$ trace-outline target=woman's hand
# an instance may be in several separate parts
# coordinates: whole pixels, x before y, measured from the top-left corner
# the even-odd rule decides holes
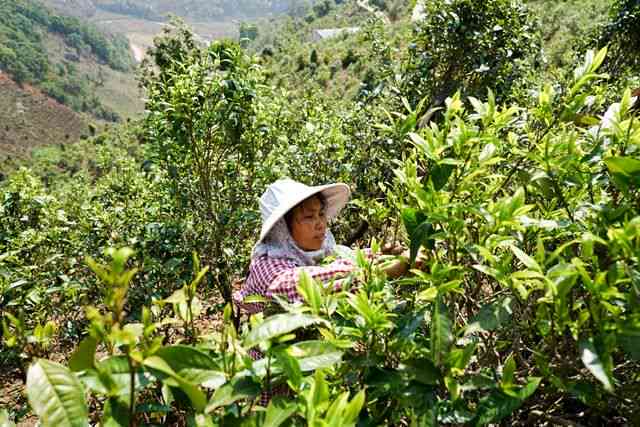
[[[401,256],[396,259],[391,261],[385,265],[381,266],[381,268],[386,274],[388,278],[392,279],[400,277],[404,275],[408,270],[409,265],[407,257]]]
[[[399,256],[395,259],[389,261],[380,267],[385,272],[388,277],[392,279],[400,277],[406,274],[409,270],[410,251],[406,249],[398,252],[394,254]],[[421,247],[416,257],[414,264],[414,268],[422,270],[425,264],[426,259],[426,255]],[[404,249],[401,246],[400,249]]]
[[[405,252],[405,247],[400,244],[396,242],[392,243],[388,243],[384,245],[381,249],[382,254],[391,255],[399,255],[403,253],[404,250]]]

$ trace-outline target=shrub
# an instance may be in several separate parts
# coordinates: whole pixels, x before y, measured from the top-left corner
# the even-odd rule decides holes
[[[358,58],[354,50],[350,48],[349,48],[341,60],[342,68],[345,69],[351,65],[352,64],[357,62]]]
[[[409,56],[404,65],[403,90],[413,107],[425,96],[433,107],[441,104],[445,99],[460,89],[463,96],[480,96],[490,87],[500,100],[508,98],[511,87],[525,68],[531,66],[530,58],[540,50],[540,43],[537,31],[525,8],[512,0],[439,0],[426,3],[425,17],[415,25],[413,38],[409,46]]]
[[[260,192],[264,185],[259,165],[270,150],[263,138],[258,138],[256,126],[256,100],[260,69],[235,43],[227,41],[212,43],[207,49],[197,47],[188,29],[180,27],[175,35],[168,34],[157,40],[150,54],[155,60],[155,66],[149,66],[142,82],[150,97],[145,108],[149,111],[145,121],[146,140],[150,142],[156,159],[171,177],[177,206],[194,221],[194,244],[212,266],[213,278],[225,301],[231,301],[231,273],[242,265],[248,244],[257,226],[255,211],[256,200],[253,195]]]
[[[615,0],[612,4],[609,11],[609,21],[600,28],[595,39],[595,44],[600,47],[608,46],[609,52],[608,58],[604,65],[606,71],[610,73],[614,78],[618,78],[624,73],[638,73],[640,70],[640,3],[636,0]]]

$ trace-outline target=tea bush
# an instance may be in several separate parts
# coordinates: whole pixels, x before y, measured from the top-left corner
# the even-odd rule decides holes
[[[599,46],[609,46],[610,54],[605,65],[606,71],[615,76],[619,76],[626,73],[637,73],[639,66],[637,58],[637,52],[640,45],[639,31],[640,29],[640,5],[637,1],[631,0],[615,0],[611,5],[609,12],[609,20],[598,29],[595,43]]]
[[[501,98],[508,98],[512,86],[527,68],[532,68],[536,54],[540,49],[540,41],[535,22],[529,15],[523,5],[507,0],[476,1],[472,0],[430,1],[425,3],[425,17],[416,23],[413,37],[409,46],[409,56],[403,68],[404,93],[414,107],[425,96],[432,106],[438,106],[448,97],[460,89],[464,96],[483,96],[489,87]]]
[[[421,250],[424,263],[407,277],[389,281],[378,265],[358,251],[355,260],[358,267],[338,293],[303,276],[297,289],[305,301],[298,305],[279,300],[280,313],[254,316],[236,330],[230,307],[225,308],[221,329],[212,335],[201,335],[194,321],[201,311],[198,291],[207,272],[196,258],[191,262],[194,280],[150,307],[137,307],[139,324],[123,309],[138,267],[130,249],[110,250],[111,264],[86,261],[100,280],[101,305],[87,308],[88,332],[66,366],[38,358],[28,370],[27,389],[32,407],[46,425],[85,425],[88,420],[132,425],[139,422],[250,425],[352,425],[537,423],[623,424],[636,422],[640,415],[638,383],[640,322],[640,291],[638,261],[640,246],[640,167],[636,158],[640,145],[640,126],[634,118],[629,90],[599,118],[594,115],[600,108],[593,97],[603,76],[596,72],[605,58],[605,51],[587,53],[570,86],[556,91],[549,86],[540,90],[536,106],[499,105],[490,91],[485,102],[469,97],[470,108],[465,107],[458,93],[446,100],[441,122],[407,132],[407,154],[394,169],[393,192],[388,194],[404,225],[411,263]],[[290,397],[276,397],[264,407],[259,403],[260,392],[286,384],[292,391]],[[182,342],[165,343],[160,330],[170,324],[184,331]],[[84,398],[87,392],[101,402],[90,414]],[[256,361],[248,355],[251,348],[259,348],[264,355]],[[305,328],[305,339],[297,341],[295,332]],[[173,316],[158,308],[172,305]],[[371,247],[375,254],[380,245],[374,240]],[[61,404],[47,404],[58,396]]]
[[[32,169],[22,169],[12,174],[0,190],[0,309],[3,320],[2,362],[10,365],[18,359],[29,360],[42,349],[26,349],[18,344],[39,327],[54,319],[61,339],[75,341],[84,324],[84,317],[74,307],[95,299],[98,294],[97,283],[89,276],[82,260],[88,255],[95,256],[111,245],[129,245],[145,254],[142,261],[145,284],[136,287],[130,296],[130,303],[134,306],[150,302],[153,297],[162,298],[172,291],[172,281],[178,282],[185,273],[190,276],[190,269],[184,262],[190,260],[191,249],[184,246],[183,234],[190,224],[177,218],[166,195],[164,179],[154,170],[146,176],[141,173],[139,163],[143,157],[143,149],[130,144],[136,132],[127,134],[123,128],[119,134],[121,139],[106,135],[99,136],[103,146],[88,141],[64,151],[57,147],[44,150],[36,154]]]
[[[150,96],[146,106],[149,112],[145,120],[146,141],[150,143],[152,156],[170,177],[171,190],[176,198],[175,206],[193,221],[193,240],[206,256],[207,262],[214,264],[212,280],[227,302],[231,301],[231,272],[239,266],[236,254],[246,253],[247,245],[258,226],[254,194],[266,185],[263,177],[269,172],[262,168],[261,161],[272,149],[261,136],[264,132],[257,121],[259,69],[237,44],[229,42],[214,42],[207,48],[198,48],[191,32],[179,25],[175,36],[168,32],[164,38],[158,39],[151,53],[155,63],[147,67],[142,83]]]

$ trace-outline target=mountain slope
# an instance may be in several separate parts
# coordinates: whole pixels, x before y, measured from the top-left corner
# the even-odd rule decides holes
[[[4,73],[0,73],[0,109],[1,113],[0,136],[0,161],[10,158],[23,157],[34,147],[48,144],[75,141],[88,132],[87,125],[82,117],[67,107],[50,98],[34,87],[27,85],[19,86]]]
[[[219,20],[226,18],[253,18],[266,15],[283,13],[290,9],[292,5],[306,3],[302,0],[184,0],[180,1],[168,0],[44,0],[47,5],[54,8],[61,13],[74,16],[92,17],[99,10],[106,11],[150,20],[165,21],[168,14],[178,15],[184,18],[202,21]]]
[[[87,112],[101,119],[112,121],[118,120],[118,114],[103,105],[95,94],[95,86],[86,75],[77,72],[81,63],[88,62],[117,71],[128,72],[132,70],[133,60],[127,39],[121,36],[113,36],[106,34],[77,18],[55,14],[35,0],[4,0],[0,5],[0,69],[7,73],[18,83],[24,82],[37,86],[53,98],[79,112]]]

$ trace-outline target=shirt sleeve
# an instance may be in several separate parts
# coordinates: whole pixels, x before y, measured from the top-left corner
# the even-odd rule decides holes
[[[275,278],[268,287],[265,297],[269,298],[273,298],[277,296],[284,297],[291,302],[301,301],[301,297],[297,291],[297,285],[302,271],[304,271],[312,278],[324,282],[344,277],[353,271],[355,267],[352,261],[345,259],[339,259],[326,266],[312,266],[294,267],[282,270],[277,274]]]

